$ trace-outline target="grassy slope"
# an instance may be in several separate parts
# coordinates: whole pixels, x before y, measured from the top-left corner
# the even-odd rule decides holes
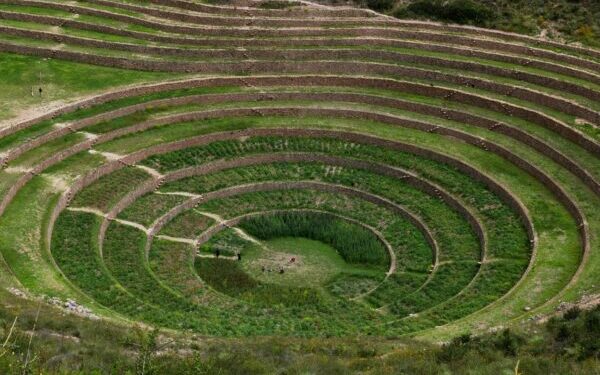
[[[504,331],[475,338],[463,337],[442,348],[410,340],[387,340],[364,338],[322,339],[258,338],[234,340],[208,339],[195,336],[180,337],[167,346],[160,357],[154,351],[158,343],[164,344],[168,340],[160,334],[154,340],[151,334],[142,331],[137,327],[124,327],[100,321],[84,320],[71,315],[66,315],[51,306],[41,305],[35,336],[31,347],[36,359],[25,370],[38,374],[84,374],[107,373],[115,374],[134,373],[138,370],[144,353],[148,354],[147,373],[206,374],[230,374],[249,373],[260,374],[283,373],[345,374],[358,372],[380,374],[434,374],[447,373],[466,374],[513,374],[517,363],[521,374],[597,374],[600,364],[597,358],[598,352],[589,351],[598,332],[600,311],[584,314],[569,314],[568,319],[558,319],[545,326],[534,325],[508,332]],[[8,342],[9,352],[0,347],[0,373],[9,375],[22,374],[31,330],[35,320],[38,306],[34,301],[24,301],[0,289],[0,341],[4,342],[9,328],[18,314],[19,318]],[[190,356],[182,356],[175,351],[189,346],[194,350]]]
[[[71,100],[79,96],[116,88],[125,85],[138,82],[177,77],[172,74],[140,72],[106,68],[62,61],[3,53],[0,53],[0,77],[2,77],[2,90],[0,90],[0,121],[5,120],[17,115],[27,107],[46,105],[52,102]],[[43,90],[42,97],[36,92],[32,96],[32,91],[36,91],[41,85]]]

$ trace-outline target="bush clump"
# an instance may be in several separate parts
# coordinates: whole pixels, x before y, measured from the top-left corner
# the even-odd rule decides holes
[[[366,2],[366,6],[371,9],[379,12],[383,12],[389,10],[394,6],[395,0],[367,0]]]
[[[449,1],[435,0],[418,0],[395,12],[395,16],[401,18],[412,17],[424,17],[440,21],[481,26],[485,26],[496,17],[491,8],[471,0],[453,0]]]

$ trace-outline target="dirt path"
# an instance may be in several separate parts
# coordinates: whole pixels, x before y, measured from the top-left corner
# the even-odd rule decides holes
[[[244,231],[240,228],[236,227],[231,227],[241,238],[248,241],[256,244],[267,250],[269,249],[262,242],[251,236]],[[229,227],[228,220],[226,220],[220,216],[216,214],[207,212],[197,211],[202,215],[206,216],[214,220],[219,224],[222,224]]]
[[[105,218],[109,215],[95,208],[87,207],[68,207],[67,210],[75,212],[80,212],[91,213]],[[147,234],[149,233],[149,229],[142,225],[138,223],[126,220],[116,218],[112,219],[108,219],[121,224],[136,228],[142,231]]]

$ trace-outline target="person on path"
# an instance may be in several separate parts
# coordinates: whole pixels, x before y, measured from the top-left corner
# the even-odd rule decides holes
[[[220,250],[218,249],[216,249],[215,253],[215,257],[218,258],[219,258],[220,254]]]
[[[240,261],[241,261],[241,254],[239,251],[237,254],[237,260]]]

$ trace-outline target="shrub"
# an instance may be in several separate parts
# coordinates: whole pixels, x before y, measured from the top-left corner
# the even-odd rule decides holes
[[[505,329],[495,341],[495,347],[499,350],[503,352],[505,356],[516,356],[520,346],[523,344],[524,340],[519,336],[514,333],[509,329]]]
[[[368,8],[372,9],[376,11],[381,12],[391,9],[394,4],[394,0],[367,0],[366,4]]]
[[[462,24],[468,24],[481,26],[485,25],[495,17],[494,12],[483,4],[477,3],[471,0],[454,0],[450,1],[432,0],[418,0],[401,9],[394,15],[398,17],[407,17],[414,16],[425,17],[437,20]]]
[[[268,0],[261,3],[260,3],[258,7],[262,9],[284,9],[299,6],[303,6],[304,4],[299,2],[283,1]]]

